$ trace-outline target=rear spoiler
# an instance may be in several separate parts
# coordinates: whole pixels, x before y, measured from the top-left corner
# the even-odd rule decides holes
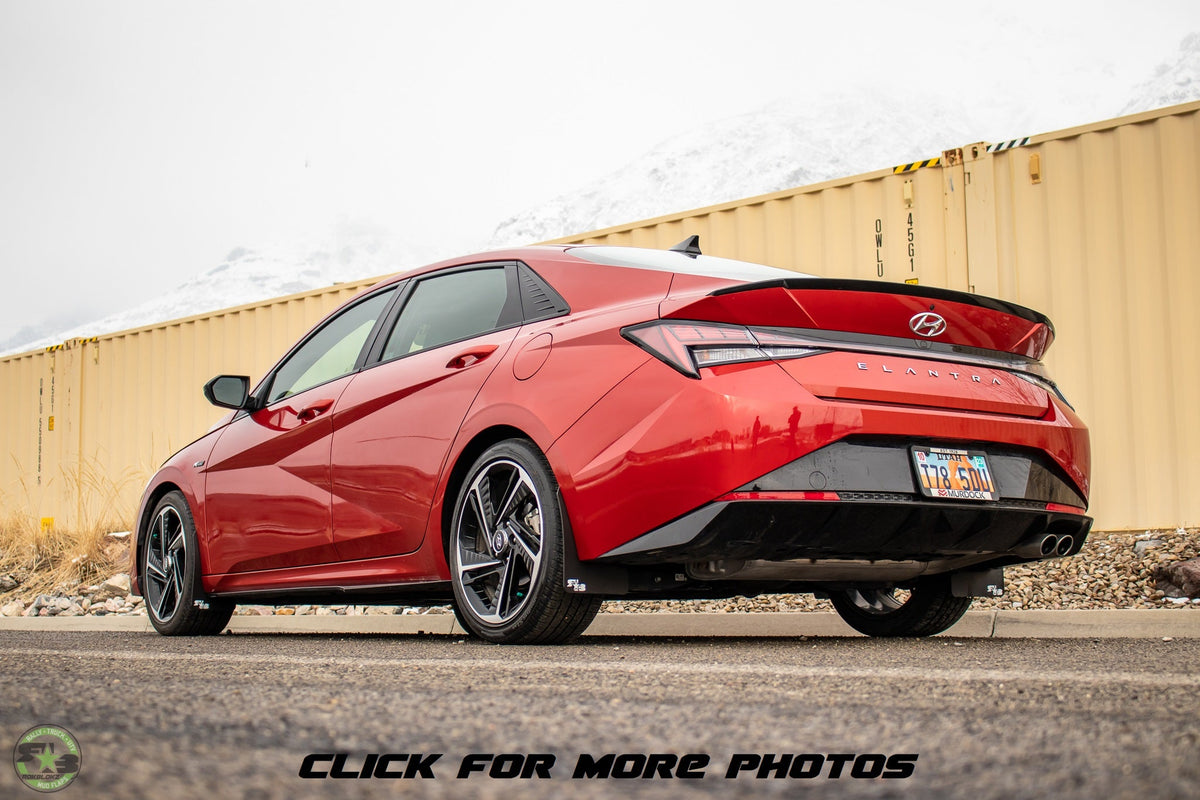
[[[720,296],[755,290],[775,288],[810,290],[832,290],[877,293],[925,298],[974,306],[1012,315],[1036,324],[1045,325],[1053,338],[1054,328],[1052,321],[1046,315],[1021,305],[985,296],[934,287],[866,280],[813,278],[788,278],[741,284],[712,291],[708,296]]]

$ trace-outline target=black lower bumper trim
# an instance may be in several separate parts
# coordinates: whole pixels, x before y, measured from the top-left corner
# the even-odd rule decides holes
[[[606,554],[601,559],[626,564],[675,563],[733,558],[746,559],[848,558],[882,560],[930,560],[958,554],[1009,554],[1019,543],[1041,534],[1073,537],[1072,555],[1081,548],[1093,522],[1089,516],[1032,509],[1025,504],[975,504],[920,501],[898,502],[840,502],[748,500],[711,504]],[[1013,557],[1011,563],[1027,560]]]

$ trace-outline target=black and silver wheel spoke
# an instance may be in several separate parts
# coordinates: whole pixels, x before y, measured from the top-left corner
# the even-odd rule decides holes
[[[521,522],[514,520],[511,527],[514,534],[514,543],[519,549],[522,556],[526,561],[530,572],[534,572],[540,559],[541,547],[541,539],[540,530],[536,531],[531,529]]]
[[[485,466],[476,476],[467,491],[466,504],[460,515],[455,532],[456,575],[473,615],[487,624],[503,624],[521,611],[540,571],[542,544],[540,499],[529,475],[518,463],[501,458]]]
[[[496,559],[460,566],[459,575],[464,586],[472,586],[479,582],[488,580],[497,576],[503,571],[506,562]]]
[[[147,600],[155,615],[161,621],[169,620],[175,613],[184,591],[184,581],[187,558],[186,540],[182,519],[175,508],[167,506],[159,513],[150,531],[146,555]]]
[[[472,487],[471,498],[477,519],[481,528],[486,531],[491,529],[495,524],[496,517],[490,493],[490,485],[486,480]]]
[[[510,610],[513,605],[512,590],[515,559],[510,556],[505,562],[500,574],[499,586],[497,586],[494,604],[495,613],[499,618],[503,619],[507,616],[506,612]]]
[[[501,496],[502,498],[499,508],[496,514],[497,522],[505,520],[511,516],[515,504],[522,489],[531,494],[533,490],[527,478],[523,479],[521,471],[513,471],[509,479],[508,485]]]

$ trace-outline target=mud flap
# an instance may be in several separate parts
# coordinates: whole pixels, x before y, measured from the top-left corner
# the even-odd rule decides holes
[[[957,572],[951,575],[951,592],[954,597],[998,597],[1002,595],[1004,590],[1003,568],[993,568],[993,569]]]
[[[564,587],[568,592],[580,594],[623,595],[629,592],[629,577],[627,569],[621,566],[579,561],[573,529],[560,490],[556,498],[563,527],[563,573]]]

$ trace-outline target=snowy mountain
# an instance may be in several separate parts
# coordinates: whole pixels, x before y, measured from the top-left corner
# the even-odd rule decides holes
[[[959,113],[935,101],[917,102],[866,89],[804,100],[781,100],[753,113],[709,123],[662,142],[640,158],[593,185],[560,196],[501,223],[492,239],[493,247],[534,242],[839,177],[937,155],[950,142],[972,141],[971,124]]]
[[[1184,38],[1176,59],[1159,67],[1153,77],[1135,88],[1131,100],[1117,77],[1094,65],[1080,65],[1074,73],[1062,75],[1058,91],[1038,99],[1019,92],[1005,94],[1003,83],[992,88],[987,107],[955,105],[942,98],[921,96],[917,91],[900,97],[867,87],[841,88],[839,94],[779,102],[753,113],[704,125],[663,142],[635,161],[599,181],[560,196],[500,223],[490,243],[495,247],[546,240],[874,170],[941,154],[944,149],[977,141],[997,142],[1200,98],[1200,32]]]
[[[1193,33],[1183,39],[1175,58],[1160,65],[1153,76],[1135,89],[1132,98],[1121,110],[1120,114],[1131,114],[1200,99],[1200,33]]]

